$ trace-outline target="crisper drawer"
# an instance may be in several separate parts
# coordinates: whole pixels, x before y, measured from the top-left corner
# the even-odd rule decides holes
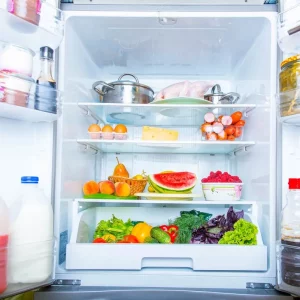
[[[267,270],[267,246],[261,246],[203,245],[157,245],[111,244],[82,244],[72,243],[67,246],[66,269],[105,270],[140,270],[143,268],[189,268],[195,271],[263,271]]]
[[[88,203],[75,200],[73,204],[73,218],[72,232],[70,242],[67,246],[66,261],[66,269],[95,270],[140,270],[144,268],[184,268],[191,269],[195,271],[267,271],[267,248],[263,243],[260,231],[257,236],[258,245],[254,246],[229,245],[179,244],[93,244],[93,235],[99,221],[110,219],[113,213],[115,216],[124,220],[140,220],[141,217],[152,226],[163,224],[178,215],[182,208],[176,206],[166,207],[112,207],[94,206],[100,203]],[[202,207],[202,211],[208,212],[215,216],[226,213],[228,209],[221,205],[213,205],[213,207]],[[255,204],[253,204],[252,210],[252,214],[245,214],[245,218],[257,225],[255,214]],[[238,204],[239,209],[248,207],[242,204]],[[86,204],[89,208],[83,209]]]

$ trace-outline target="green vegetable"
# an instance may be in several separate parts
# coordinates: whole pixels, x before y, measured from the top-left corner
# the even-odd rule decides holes
[[[111,234],[115,236],[117,241],[118,241],[122,240],[125,235],[130,235],[131,231],[132,231],[133,227],[131,220],[129,218],[126,223],[122,220],[117,218],[113,215],[112,214],[112,219],[108,220],[109,221],[101,220],[98,224],[94,234],[94,239],[96,238],[100,238],[105,235],[107,234]]]
[[[177,237],[175,241],[175,243],[185,244],[190,243],[190,241],[192,237],[192,231],[199,228],[200,227],[206,223],[212,215],[207,213],[199,212],[201,211],[192,210],[190,211],[181,211],[180,214],[181,216],[176,218],[174,221],[170,220],[169,219],[169,224],[174,224],[178,226],[179,228]]]
[[[153,238],[148,236],[148,237],[145,238],[144,243],[155,244],[160,243],[155,239]]]
[[[248,245],[257,245],[257,239],[258,227],[253,224],[243,219],[239,219],[234,225],[234,229],[235,230],[226,232],[223,236],[219,241],[218,243],[221,244],[227,244]]]
[[[156,239],[159,243],[167,244],[171,243],[171,238],[169,234],[161,229],[162,228],[157,227],[153,227],[150,233],[152,238]]]

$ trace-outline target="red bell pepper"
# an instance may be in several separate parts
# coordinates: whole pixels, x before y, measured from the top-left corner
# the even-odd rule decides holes
[[[174,225],[166,226],[168,225],[163,225],[159,227],[164,231],[168,233],[171,239],[171,243],[174,243],[176,239],[178,232],[179,229],[178,226]]]
[[[100,238],[95,238],[97,239],[94,239],[93,243],[107,243],[104,239]]]

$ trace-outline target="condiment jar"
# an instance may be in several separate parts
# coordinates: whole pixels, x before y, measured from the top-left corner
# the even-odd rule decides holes
[[[298,88],[300,88],[300,54],[293,56],[285,60],[281,63],[281,71],[279,77],[279,84],[280,92],[284,92]]]

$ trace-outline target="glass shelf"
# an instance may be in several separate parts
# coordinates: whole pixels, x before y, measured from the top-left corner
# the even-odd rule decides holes
[[[193,154],[197,153],[206,154],[229,154],[242,149],[255,145],[255,141],[183,141],[167,142],[155,141],[128,140],[124,141],[118,140],[104,140],[82,139],[78,139],[77,143],[93,150],[106,153],[158,153],[181,154]]]
[[[46,1],[41,0],[41,4],[40,13],[37,14],[38,17],[35,24],[19,17],[14,14],[9,12],[8,1],[4,0],[0,0],[0,17],[1,39],[6,42],[29,48],[36,52],[43,46],[48,46],[55,49],[59,46],[63,37],[64,23],[63,12],[51,5]],[[26,0],[19,0],[13,4],[19,3],[20,7],[20,13],[26,14]],[[30,13],[31,17],[32,13]]]
[[[170,105],[152,104],[130,104],[108,103],[78,103],[78,106],[88,114],[101,123],[110,123],[114,124],[121,123],[127,125],[135,125],[140,126],[145,125],[149,126],[153,125],[166,126],[172,126],[180,124],[182,126],[198,126],[202,123],[204,115],[209,111],[213,111],[217,115],[221,115],[230,114],[236,110],[240,110],[247,114],[258,106],[255,104],[212,105],[181,105],[179,106],[174,104]]]
[[[277,23],[278,31],[278,42],[279,46],[283,52],[290,53],[300,53],[300,4],[293,7],[279,14]]]
[[[176,201],[170,200],[123,200],[103,199],[83,199],[79,198],[74,200],[79,202],[80,209],[83,204],[86,210],[86,206],[90,207],[94,206],[98,204],[101,205],[101,203],[106,204],[122,204],[126,205],[131,204],[149,204],[154,205],[152,204],[163,205],[191,205],[200,206],[221,205],[219,206],[228,205],[242,206],[241,205],[253,206],[258,204],[254,201],[248,201],[244,200],[234,201],[215,201],[193,200],[190,201],[186,200],[178,200]]]

